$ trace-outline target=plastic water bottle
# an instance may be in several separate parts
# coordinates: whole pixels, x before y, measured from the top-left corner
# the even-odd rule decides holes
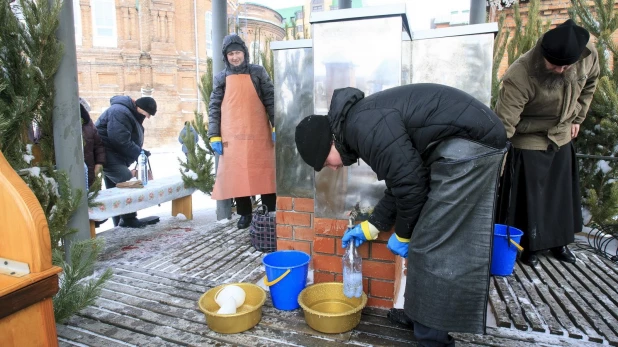
[[[147,164],[147,157],[143,150],[142,150],[138,158],[138,179],[141,180],[143,185],[147,185],[148,181]]]
[[[362,272],[362,259],[357,249],[354,244],[354,240],[351,240],[342,258],[343,269],[343,285],[344,295],[349,298],[356,297],[361,297],[363,293]]]

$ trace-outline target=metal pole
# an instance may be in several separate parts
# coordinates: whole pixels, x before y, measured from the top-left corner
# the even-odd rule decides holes
[[[486,23],[486,19],[487,15],[486,10],[486,0],[470,0],[470,13],[469,24],[479,24]]]
[[[212,18],[213,26],[212,31],[213,53],[213,78],[221,71],[225,68],[222,58],[221,51],[223,43],[223,39],[227,33],[227,0],[212,0]],[[217,220],[227,219],[231,218],[231,199],[226,200],[218,200],[217,203],[216,210]],[[216,167],[218,167],[219,157],[217,154],[215,160]]]
[[[198,36],[197,13],[197,6],[196,4],[197,0],[193,1],[194,20],[195,52],[195,60],[196,68],[195,66],[196,78],[196,100],[197,106],[196,104],[196,109],[199,114],[200,111],[200,91],[198,87],[200,82],[199,65],[199,51]],[[207,33],[208,28],[206,28],[206,37]]]
[[[59,26],[56,36],[62,43],[64,47],[64,54],[54,78],[55,93],[53,115],[53,128],[56,166],[57,170],[65,171],[69,177],[70,183],[74,190],[81,189],[84,193],[78,208],[68,223],[67,228],[76,228],[78,232],[70,236],[67,241],[66,256],[69,256],[69,244],[73,241],[90,239],[88,212],[87,207],[83,148],[78,96],[77,69],[73,6],[73,1],[64,1],[59,16]],[[54,4],[55,0],[48,0],[50,5]]]
[[[347,9],[351,8],[351,0],[339,0],[339,9]]]

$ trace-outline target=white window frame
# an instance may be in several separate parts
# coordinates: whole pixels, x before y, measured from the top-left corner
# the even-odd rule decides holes
[[[98,47],[117,47],[118,42],[117,33],[117,26],[116,9],[115,0],[91,0],[92,24],[92,30],[93,46]],[[110,6],[112,9],[112,36],[101,36],[97,35],[97,30],[96,11],[102,6]]]
[[[73,4],[74,24],[76,45],[81,46],[83,42],[83,37],[82,22],[81,15],[80,0],[72,0]]]
[[[213,57],[213,53],[212,44],[213,44],[212,37],[212,12],[208,10],[205,14],[205,34],[206,48],[207,56],[212,58]]]

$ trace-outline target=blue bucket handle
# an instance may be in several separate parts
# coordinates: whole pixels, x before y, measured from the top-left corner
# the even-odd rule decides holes
[[[263,280],[265,285],[269,287],[275,285],[291,272],[291,269],[287,269],[283,274],[274,280],[272,281],[268,281],[266,275]]]

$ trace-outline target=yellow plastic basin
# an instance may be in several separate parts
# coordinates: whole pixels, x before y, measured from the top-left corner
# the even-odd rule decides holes
[[[260,322],[262,314],[262,307],[266,299],[266,293],[259,286],[249,283],[229,283],[231,284],[220,285],[209,290],[201,296],[198,302],[200,310],[204,313],[207,325],[212,330],[220,333],[229,334],[242,332],[252,328]],[[240,287],[245,291],[246,295],[245,301],[243,305],[237,308],[237,313],[233,314],[216,314],[220,307],[215,301],[216,294],[223,288],[229,285],[235,285]]]
[[[336,282],[326,282],[312,285],[304,289],[300,294],[298,299],[299,303],[303,310],[305,319],[308,325],[315,330],[325,333],[341,333],[354,329],[359,323],[361,318],[362,310],[365,306],[367,302],[367,297],[364,292],[360,298],[347,298],[343,293],[343,284]]]

